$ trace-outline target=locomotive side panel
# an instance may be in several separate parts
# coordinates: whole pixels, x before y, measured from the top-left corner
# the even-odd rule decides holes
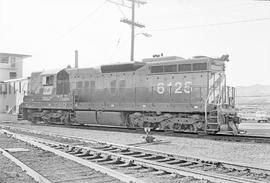
[[[119,107],[127,108],[131,108],[135,107],[135,89],[134,78],[135,72],[134,75],[131,71],[131,73],[118,73],[119,86]]]
[[[98,124],[102,125],[119,126],[124,126],[125,124],[125,116],[124,118],[123,113],[119,112],[105,112],[99,111],[95,114],[97,114],[97,118]]]
[[[104,110],[117,111],[134,111],[175,112],[193,112],[195,111],[202,112],[204,107],[204,100],[206,97],[207,73],[206,71],[185,73],[149,74],[148,66],[144,66],[141,70],[134,72],[105,73],[101,75],[95,80],[91,80],[92,85],[97,85],[97,87],[93,86],[89,88],[83,85],[84,82],[80,79],[80,74],[77,78],[77,87],[79,98],[78,105],[78,109]]]
[[[152,95],[153,103],[155,103],[155,107],[166,111],[167,110],[171,111],[172,110],[176,110],[179,112],[186,111],[184,112],[195,111],[202,111],[204,100],[206,97],[206,93],[207,73],[200,72],[202,73],[171,74],[161,75],[149,75],[149,85],[152,84]]]

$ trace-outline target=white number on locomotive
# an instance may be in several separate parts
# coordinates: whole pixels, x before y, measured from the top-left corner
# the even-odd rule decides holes
[[[170,81],[167,85],[167,87],[171,88],[170,87],[174,86],[175,88],[175,90],[173,92],[176,94],[180,94],[184,92],[185,93],[191,93],[192,89],[191,84],[193,83],[189,81],[187,82],[185,82],[184,85],[180,82],[175,82],[174,84],[171,82]],[[157,84],[157,93],[159,94],[163,94],[165,91],[165,87],[166,85],[162,82],[161,82]]]

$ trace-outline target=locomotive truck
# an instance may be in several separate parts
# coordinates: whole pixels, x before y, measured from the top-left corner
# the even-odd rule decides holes
[[[147,58],[139,62],[133,62],[102,65],[98,68],[69,68],[32,73],[29,83],[30,90],[28,95],[24,97],[24,101],[20,107],[22,117],[33,122],[42,121],[49,123],[114,126],[130,128],[142,128],[147,127],[158,130],[168,130],[184,132],[207,133],[228,133],[235,134],[239,133],[238,126],[239,120],[235,108],[235,88],[226,85],[225,64],[229,59],[227,54],[217,58],[213,58],[204,56],[198,56],[188,59],[175,56]]]

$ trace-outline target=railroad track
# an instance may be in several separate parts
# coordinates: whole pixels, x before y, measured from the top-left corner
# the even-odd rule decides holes
[[[4,162],[8,165],[0,166],[3,168],[0,172],[0,182],[14,182],[18,183],[29,182],[50,183],[73,182],[79,183],[92,182],[97,182],[101,183],[103,182],[118,183],[123,182],[128,180],[132,181],[137,180],[132,177],[117,175],[113,173],[97,167],[89,166],[89,164],[82,164],[75,161],[71,161],[69,158],[64,158],[42,148],[38,148],[32,143],[20,141],[14,138],[10,135],[6,133],[0,133],[0,155],[4,158]],[[32,179],[25,175],[28,174]]]
[[[92,141],[82,139],[73,137],[62,136],[54,134],[43,133],[27,130],[22,131],[17,129],[13,129],[12,132],[7,132],[22,140],[29,141],[33,141],[47,146],[56,150],[70,154],[74,156],[93,161],[101,165],[115,169],[132,175],[138,173],[141,175],[142,171],[144,177],[151,176],[157,178],[154,180],[160,180],[168,182],[180,181],[197,182],[205,181],[216,182],[270,182],[270,170],[251,167],[244,165],[239,165],[231,163],[222,162],[198,159],[174,154],[170,154],[148,150],[141,148],[123,145],[108,143]],[[18,133],[24,134],[23,136],[16,134]]]
[[[210,140],[221,141],[242,142],[259,143],[261,143],[270,144],[270,137],[266,136],[243,135],[239,135],[219,134],[209,134],[207,135],[188,132],[163,131],[153,130],[152,130],[151,134],[156,135],[160,135],[177,137],[194,138],[206,139]],[[83,129],[101,130],[110,131],[115,131],[132,133],[136,133],[143,134],[145,133],[143,129],[128,128],[122,127],[109,126],[101,125],[103,126],[97,125],[66,125],[54,124],[50,124],[49,126],[58,127],[68,128]],[[31,125],[38,126],[47,126],[49,125],[44,124],[40,123],[42,124],[33,124]]]

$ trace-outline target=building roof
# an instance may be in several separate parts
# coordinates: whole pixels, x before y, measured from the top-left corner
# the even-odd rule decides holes
[[[11,82],[22,81],[30,79],[28,78],[30,77],[25,77],[23,78],[19,78],[6,80],[2,81],[2,83],[6,83]]]
[[[9,53],[0,53],[0,57],[10,56],[21,57],[25,58],[30,57],[32,56],[30,55],[19,54]]]

